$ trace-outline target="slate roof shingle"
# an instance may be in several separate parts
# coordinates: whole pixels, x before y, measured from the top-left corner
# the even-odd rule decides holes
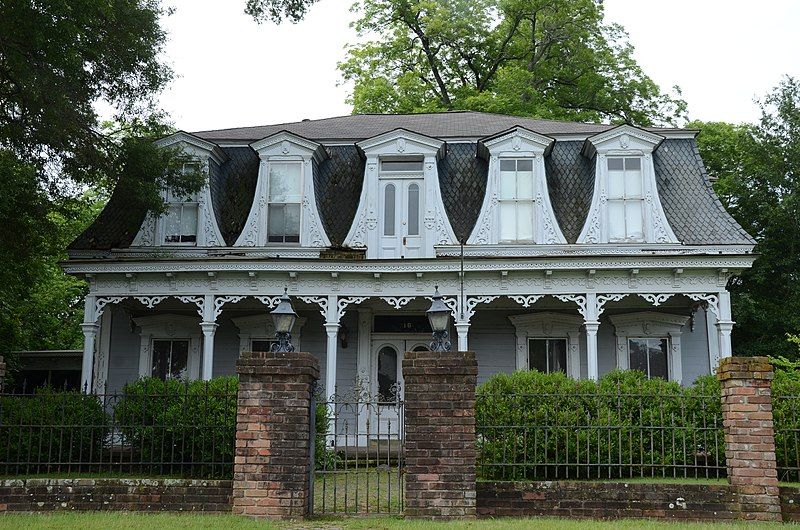
[[[754,244],[753,240],[724,209],[712,189],[693,139],[666,138],[653,155],[659,195],[669,223],[679,240],[685,244]],[[393,116],[389,115],[365,115],[295,123],[297,130],[283,125],[226,130],[225,138],[258,139],[283,129],[320,141],[321,134],[333,137],[343,134],[371,136],[401,127],[439,138],[464,138],[470,136],[487,136],[518,124],[543,134],[568,131],[593,134],[612,126],[548,121],[479,113],[454,112],[438,114]],[[327,158],[313,168],[316,199],[322,223],[333,247],[341,247],[356,214],[362,188],[365,162],[362,152],[353,143],[345,145],[326,145]],[[580,154],[584,141],[567,139],[556,142],[545,162],[549,193],[557,220],[568,243],[574,243],[582,230],[591,204],[594,185],[594,162]],[[477,155],[477,142],[449,141],[445,156],[437,163],[444,207],[458,239],[466,239],[474,228],[486,191],[488,163]],[[244,227],[255,195],[259,165],[258,155],[249,147],[223,147],[229,159],[220,166],[212,164],[210,178],[213,207],[225,242],[232,247]],[[128,247],[133,240],[146,213],[132,206],[123,181],[94,223],[69,246],[70,250],[98,250]],[[223,134],[217,130],[197,135],[219,140],[210,134]]]

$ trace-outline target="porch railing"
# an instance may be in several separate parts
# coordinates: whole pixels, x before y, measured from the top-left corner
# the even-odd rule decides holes
[[[232,474],[235,436],[237,394],[235,385],[229,388],[194,382],[190,385],[177,382],[155,392],[85,394],[75,391],[40,390],[33,394],[0,394],[0,476],[42,475],[105,475],[198,478],[230,478]]]
[[[478,442],[478,478],[493,480],[616,479],[641,477],[720,478],[726,474],[723,425],[719,395],[628,393],[619,391],[581,394],[479,394],[476,407]]]

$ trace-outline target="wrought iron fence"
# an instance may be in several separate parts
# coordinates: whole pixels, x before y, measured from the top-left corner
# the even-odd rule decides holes
[[[773,397],[772,405],[774,422],[777,468],[779,480],[785,482],[800,482],[800,410],[800,395],[779,395]]]
[[[404,405],[401,391],[396,386],[389,397],[376,396],[360,390],[358,383],[355,390],[326,399],[319,395],[317,399],[316,442],[313,489],[313,514],[318,515],[392,514],[401,514],[403,509],[404,472],[403,455],[404,425],[403,421]]]
[[[599,391],[585,394],[477,394],[476,419],[478,451],[477,471],[479,478],[493,480],[607,479],[641,477],[720,478],[726,474],[723,428],[719,395],[693,395],[679,390],[671,394],[632,393]]]
[[[0,394],[0,474],[7,476],[42,474],[88,474],[149,476],[171,476],[187,478],[228,478],[232,476],[235,436],[237,392],[235,384],[199,382],[187,383],[174,381],[149,388],[146,382],[125,393],[86,394],[76,391],[41,389],[32,394]]]

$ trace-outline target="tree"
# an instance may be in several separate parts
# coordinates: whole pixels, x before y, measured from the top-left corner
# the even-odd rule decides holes
[[[762,115],[758,124],[748,125],[693,122],[687,126],[700,129],[697,142],[711,178],[716,178],[715,189],[730,213],[757,241],[755,251],[759,256],[752,268],[745,271],[728,285],[732,295],[734,319],[738,324],[734,329],[734,347],[739,352],[751,355],[785,356],[800,359],[797,349],[787,343],[787,334],[800,334],[800,200],[800,81],[787,76],[760,104]]]
[[[627,122],[643,125],[674,122],[685,114],[685,102],[665,94],[638,66],[624,30],[618,25],[604,23],[602,2],[589,0],[362,0],[354,5],[361,17],[354,23],[359,35],[372,39],[350,47],[347,58],[339,66],[344,79],[355,83],[351,99],[355,112],[415,112],[465,109],[566,120]]]
[[[90,221],[103,197],[121,179],[128,181],[129,201],[158,211],[164,206],[159,192],[165,185],[185,193],[199,188],[203,181],[199,172],[183,175],[183,158],[174,151],[156,149],[152,140],[171,131],[154,100],[173,74],[160,60],[166,37],[159,20],[169,12],[161,7],[159,0],[17,0],[0,3],[0,173],[3,177],[0,215],[4,223],[0,246],[0,356],[18,348],[73,348],[80,340],[81,302],[84,283],[63,275],[58,265],[67,243]],[[101,124],[95,109],[98,102],[114,110],[113,121]]]
[[[245,12],[250,15],[258,22],[270,21],[279,25],[284,20],[289,20],[294,23],[299,22],[306,14],[309,8],[319,0],[247,0]]]

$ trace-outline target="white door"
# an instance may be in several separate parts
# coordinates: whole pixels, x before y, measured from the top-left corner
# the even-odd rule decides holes
[[[372,394],[377,397],[376,404],[372,409],[370,431],[373,438],[384,436],[396,436],[400,431],[400,425],[402,420],[401,411],[396,404],[404,400],[404,380],[402,372],[402,363],[405,350],[427,349],[427,345],[424,341],[417,339],[373,339],[372,348],[373,353]]]
[[[422,214],[424,210],[423,179],[413,178],[383,179],[379,180],[381,204],[380,210],[382,214],[380,227],[380,258],[413,258],[422,256],[422,232],[423,228]]]

